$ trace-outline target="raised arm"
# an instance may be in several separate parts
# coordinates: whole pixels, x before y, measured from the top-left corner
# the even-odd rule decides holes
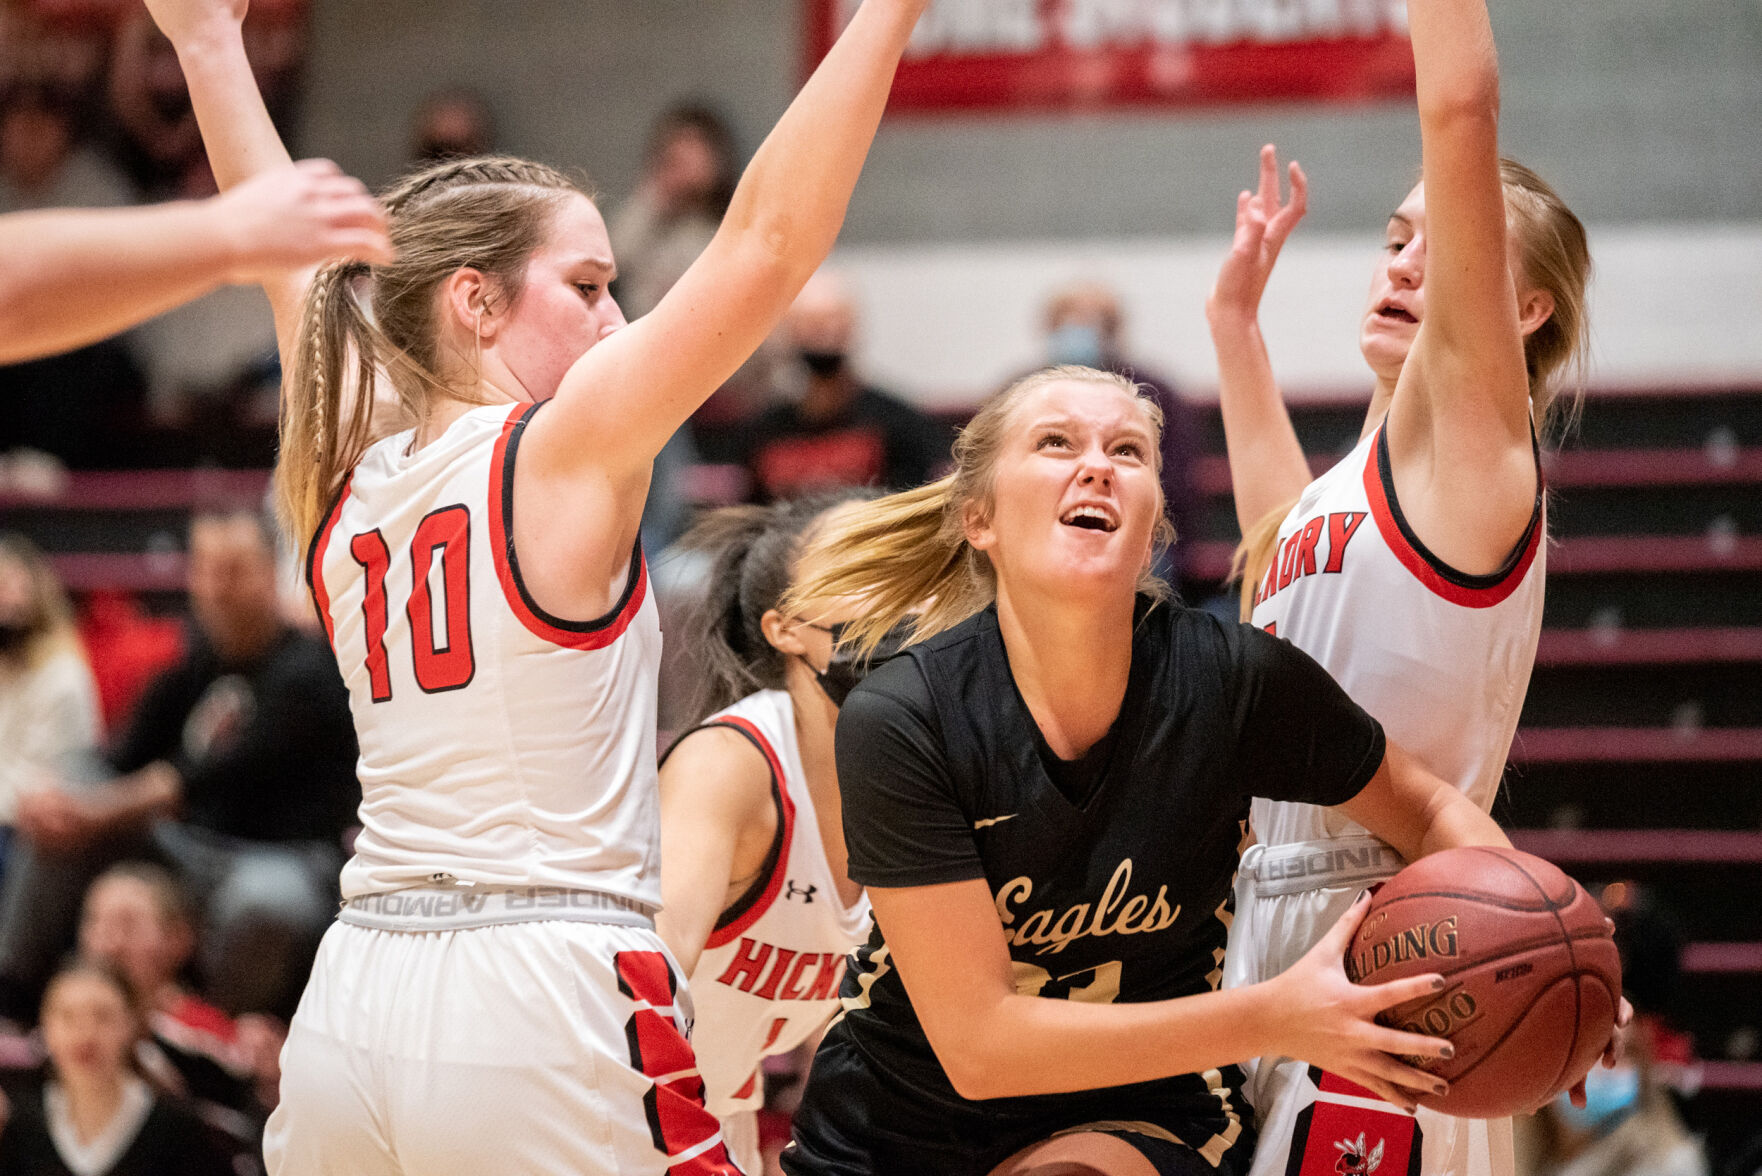
[[[1219,367],[1221,409],[1238,524],[1244,535],[1269,512],[1295,501],[1312,478],[1277,382],[1257,318],[1261,299],[1282,246],[1307,211],[1307,180],[1298,163],[1289,164],[1290,200],[1282,203],[1276,149],[1270,144],[1261,149],[1258,191],[1239,193],[1233,244],[1205,306]]]
[[[0,362],[17,362],[81,346],[123,330],[225,284],[262,281],[293,269],[343,257],[377,261],[390,258],[382,210],[363,187],[323,160],[276,168],[215,198],[128,209],[27,211],[0,218]]]
[[[1498,149],[1499,85],[1497,58],[1485,0],[1409,0],[1409,20],[1417,73],[1424,184],[1424,309],[1422,321],[1394,392],[1387,427],[1398,492],[1419,537],[1441,557],[1469,573],[1493,572],[1517,542],[1532,513],[1536,477],[1531,448],[1529,391],[1518,302],[1508,250],[1507,214]],[[1545,314],[1552,306],[1526,306],[1525,314]]]
[[[675,430],[746,360],[774,328],[803,285],[830,253],[887,100],[896,66],[927,0],[867,0],[751,161],[715,238],[653,312],[591,349],[566,376],[551,407],[534,422],[528,458],[557,474],[619,481],[636,475],[646,480],[648,465]],[[584,445],[593,438],[615,438],[615,445]],[[640,494],[628,506],[640,510]]]
[[[146,0],[149,12],[176,49],[213,172],[223,192],[260,174],[286,166],[292,160],[268,114],[244,49],[242,26],[249,0]],[[262,275],[262,282],[271,302],[285,362],[290,340],[297,326],[301,296],[317,266],[306,267]]]

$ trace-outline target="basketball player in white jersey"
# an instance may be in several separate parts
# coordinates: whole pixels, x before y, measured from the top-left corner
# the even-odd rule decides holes
[[[732,1173],[685,1035],[692,1015],[680,976],[652,925],[659,894],[654,738],[660,636],[636,534],[654,456],[677,427],[761,343],[831,247],[922,0],[868,0],[753,160],[716,238],[653,313],[629,327],[606,288],[617,272],[599,211],[569,180],[543,165],[498,158],[447,161],[409,178],[386,197],[396,261],[383,267],[339,266],[269,285],[288,369],[278,486],[284,513],[308,546],[311,590],[348,686],[361,740],[362,832],[343,879],[345,910],[327,936],[285,1049],[283,1098],[265,1136],[269,1171],[288,1174]],[[152,11],[178,52],[218,181],[227,188],[287,159],[255,88],[240,37],[244,0],[153,0]],[[378,384],[395,390],[409,428],[375,419]]]
[[[839,1008],[839,985],[848,955],[868,936],[869,904],[849,875],[832,741],[838,708],[858,678],[860,663],[835,647],[835,627],[849,618],[849,607],[817,607],[810,620],[779,613],[805,534],[840,500],[825,495],[763,507],[739,507],[713,512],[681,541],[708,559],[706,598],[679,633],[705,678],[688,728],[662,759],[660,771],[664,910],[657,926],[689,977],[697,1015],[693,1041],[710,1108],[743,1171],[762,1172],[757,1112],[764,1103],[761,1059],[792,1050],[815,1037]]]
[[[1258,301],[1281,246],[1304,212],[1303,172],[1291,164],[1292,198],[1283,204],[1274,149],[1263,149],[1259,191],[1239,196],[1236,239],[1207,307],[1221,372],[1221,402],[1243,543],[1243,617],[1306,650],[1405,747],[1483,810],[1490,809],[1522,707],[1541,625],[1546,547],[1543,488],[1535,437],[1555,408],[1556,381],[1584,337],[1584,287],[1590,264],[1584,229],[1551,189],[1530,171],[1498,158],[1498,67],[1484,0],[1411,0],[1409,10],[1423,150],[1423,180],[1391,216],[1362,321],[1360,346],[1377,379],[1361,441],[1337,466],[1313,481],[1273,376],[1257,322]],[[1257,799],[1251,817],[1257,843],[1243,858],[1224,982],[1242,986],[1280,974],[1326,931],[1364,888],[1401,868],[1402,856],[1335,809]],[[1252,1170],[1258,1176],[1334,1168],[1339,1140],[1387,1141],[1381,1165],[1395,1172],[1492,1176],[1512,1171],[1510,1122],[1460,1121],[1421,1110],[1416,1118],[1302,1062],[1262,1058],[1247,1087],[1263,1132]]]

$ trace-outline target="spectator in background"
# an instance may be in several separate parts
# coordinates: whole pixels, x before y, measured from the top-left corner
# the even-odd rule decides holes
[[[894,490],[912,488],[928,480],[951,462],[951,434],[941,424],[894,396],[863,382],[852,365],[851,354],[858,328],[855,298],[842,280],[827,270],[811,279],[790,310],[783,328],[793,359],[799,395],[762,412],[749,428],[746,454],[757,498],[769,501],[838,486],[866,486]]]
[[[1634,1017],[1623,1035],[1623,1057],[1615,1068],[1594,1066],[1585,1081],[1586,1106],[1577,1109],[1564,1093],[1532,1117],[1514,1119],[1519,1169],[1533,1176],[1707,1176],[1710,1167],[1701,1142],[1690,1134],[1676,1108],[1669,1082],[1690,1060],[1687,1038],[1671,1028],[1670,1017],[1676,1002],[1683,937],[1680,920],[1635,883],[1616,883],[1606,888],[1601,897],[1615,924],[1615,939],[1621,958],[1624,995],[1634,1006]]]
[[[454,86],[438,90],[428,95],[419,106],[412,128],[411,165],[417,167],[451,157],[486,155],[496,151],[496,138],[493,114],[483,96],[470,88]]]
[[[628,319],[633,321],[650,311],[706,247],[722,221],[738,179],[739,166],[731,130],[721,117],[703,105],[681,104],[664,113],[653,129],[639,186],[611,220],[608,228],[620,264],[616,296]]]
[[[344,832],[352,826],[360,792],[353,773],[357,752],[347,697],[326,643],[286,627],[278,613],[274,536],[258,512],[200,513],[190,528],[188,579],[193,631],[188,653],[149,687],[109,758],[92,776],[121,772],[115,778],[65,779],[21,799],[13,866],[0,893],[0,1010],[17,1017],[72,936],[82,894],[91,878],[114,861],[147,853],[169,864],[204,906],[203,969],[211,999],[230,1012],[286,1011],[333,910]]]
[[[1193,479],[1193,467],[1200,450],[1196,427],[1185,402],[1171,384],[1132,360],[1125,351],[1125,316],[1116,292],[1097,282],[1080,282],[1056,291],[1047,303],[1043,321],[1048,365],[1075,364],[1122,375],[1148,389],[1164,414],[1162,478],[1167,513],[1179,538],[1188,538],[1198,521],[1201,499]],[[1169,547],[1159,571],[1178,591],[1183,590],[1178,543]]]
[[[208,196],[214,189],[187,88],[171,43],[160,34],[143,8],[134,12],[119,25],[113,42],[109,83],[110,111],[119,132],[115,150],[138,189],[149,199]]]
[[[37,774],[53,770],[64,758],[89,751],[99,744],[100,732],[97,691],[75,632],[68,598],[45,559],[22,536],[0,533],[0,871],[4,864],[20,795],[35,784]]]
[[[197,938],[187,893],[166,869],[148,862],[127,862],[112,867],[94,881],[85,898],[78,938],[80,955],[117,968],[133,987],[144,1007],[147,1031],[136,1054],[141,1068],[161,1088],[195,1101],[204,1118],[248,1147],[259,1143],[267,1111],[258,1096],[261,1060],[249,1047],[249,1037],[231,1017],[185,988],[180,979],[194,956]]]
[[[118,416],[126,417],[141,401],[144,381],[128,350],[118,341],[103,341],[54,358],[0,368],[0,453],[47,455],[55,468],[103,466],[115,452],[113,424]],[[99,155],[79,143],[77,98],[45,83],[19,83],[0,91],[0,214],[65,206],[95,208],[129,204],[133,196],[126,178]],[[36,474],[35,463],[24,462],[21,467]]]
[[[0,88],[0,213],[56,207],[114,207],[133,203],[133,193],[125,177],[99,153],[80,142],[78,98],[44,82],[18,82]]]
[[[202,1122],[185,1107],[156,1093],[133,1067],[135,1046],[144,1032],[143,1014],[126,980],[108,966],[80,960],[61,969],[48,984],[40,1011],[50,1070],[41,1086],[14,1100],[10,1119],[0,1133],[0,1176],[230,1176],[233,1168]]]
[[[638,188],[609,221],[608,228],[620,266],[614,293],[628,320],[634,321],[652,310],[703,251],[718,230],[738,180],[739,164],[730,127],[717,113],[701,105],[681,104],[665,112],[653,128]],[[641,530],[645,549],[659,552],[686,529],[691,508],[681,483],[686,471],[701,460],[692,427],[680,428],[656,457]],[[713,431],[722,418],[741,415],[719,391],[698,413]],[[755,356],[742,367],[743,374],[764,362]]]

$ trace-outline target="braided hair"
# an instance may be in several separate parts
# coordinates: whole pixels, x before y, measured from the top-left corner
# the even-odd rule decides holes
[[[308,543],[344,478],[379,432],[374,410],[379,379],[388,381],[407,421],[421,421],[435,397],[477,403],[478,388],[453,386],[440,378],[441,336],[436,295],[445,279],[463,267],[479,270],[495,283],[498,294],[513,303],[522,292],[528,259],[542,246],[557,208],[572,195],[589,194],[562,172],[542,164],[512,157],[482,156],[446,160],[410,174],[383,194],[397,260],[383,267],[348,261],[322,268],[307,289],[283,395],[276,491],[282,520],[300,544]]]

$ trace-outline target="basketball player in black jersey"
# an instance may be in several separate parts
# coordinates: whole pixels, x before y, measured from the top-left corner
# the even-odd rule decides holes
[[[846,700],[835,737],[852,877],[870,888],[877,927],[844,981],[844,1011],[817,1054],[784,1167],[793,1176],[1048,1176],[1234,1173],[1244,1169],[1254,1139],[1235,1061],[1268,1052],[1305,1058],[1405,1106],[1439,1081],[1394,1057],[1446,1057],[1448,1042],[1375,1025],[1376,1011],[1441,987],[1435,975],[1371,988],[1349,984],[1340,961],[1363,902],[1293,969],[1261,986],[1218,992],[1236,858],[1252,794],[1338,806],[1411,858],[1455,845],[1508,845],[1491,819],[1400,751],[1307,655],[1275,637],[1170,603],[1147,572],[1163,533],[1157,411],[1127,380],[1068,367],[1033,375],[987,404],[956,444],[957,471],[946,480],[843,512],[803,557],[802,597],[861,597],[871,606],[852,636],[873,639],[927,599],[918,632],[932,634],[870,675]]]

